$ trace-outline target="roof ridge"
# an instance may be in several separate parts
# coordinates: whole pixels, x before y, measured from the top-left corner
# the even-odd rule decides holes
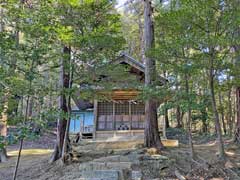
[[[130,59],[135,63],[142,67],[143,68],[145,68],[145,65],[131,56],[127,54],[124,53],[123,55]]]

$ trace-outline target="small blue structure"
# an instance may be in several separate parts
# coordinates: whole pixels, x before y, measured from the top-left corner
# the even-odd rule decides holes
[[[84,110],[72,110],[71,114],[70,129],[69,128],[70,133],[89,133],[93,133],[94,120],[94,116],[93,111],[92,109],[88,109]]]

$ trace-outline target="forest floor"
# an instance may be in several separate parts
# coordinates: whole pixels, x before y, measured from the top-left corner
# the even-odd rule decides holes
[[[167,162],[165,160],[161,166],[161,172],[154,172],[148,166],[144,167],[146,172],[149,171],[143,179],[164,179],[169,180],[178,179],[176,175],[183,175],[186,179],[193,180],[224,180],[226,179],[235,180],[240,180],[240,146],[233,144],[229,138],[225,138],[225,148],[227,157],[225,162],[218,161],[217,156],[217,145],[214,140],[209,140],[206,142],[202,139],[194,139],[201,143],[195,143],[195,151],[198,157],[194,162],[189,157],[189,152],[187,144],[180,143],[180,146],[175,148],[167,148],[159,154],[167,158]],[[79,155],[79,160],[72,161],[66,165],[63,165],[60,161],[52,164],[48,164],[54,143],[52,135],[44,135],[35,141],[25,141],[19,167],[17,179],[20,180],[73,180],[78,179],[79,169],[80,164],[86,161],[91,161],[98,158],[116,155],[126,156],[134,152],[138,153],[143,157],[141,154],[146,154],[148,150],[138,147],[140,148],[135,149],[112,151],[106,150],[96,152],[95,148],[88,145],[89,149],[84,151],[87,153]],[[0,163],[0,180],[11,180],[18,153],[18,145],[13,145],[8,147],[9,160],[5,163]]]

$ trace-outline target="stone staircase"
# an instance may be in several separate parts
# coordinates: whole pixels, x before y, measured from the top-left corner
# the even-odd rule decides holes
[[[95,170],[93,171],[86,171],[82,172],[81,176],[83,176],[78,180],[119,180],[120,174],[119,176],[119,171],[115,170]]]
[[[112,155],[114,156],[109,156],[96,159],[92,161],[84,163],[81,163],[79,167],[80,173],[81,174],[79,180],[141,180],[141,175],[140,171],[133,170],[132,167],[134,164],[138,163],[136,159],[139,159],[135,156],[137,155],[126,156],[116,155]]]
[[[163,169],[169,168],[171,163],[167,157],[160,155],[156,153],[151,153],[145,149],[141,148],[131,148],[123,143],[114,143],[110,142],[106,143],[98,142],[100,143],[86,142],[81,142],[82,144],[73,147],[73,157],[72,161],[76,163],[76,167],[74,171],[65,172],[59,180],[73,179],[76,180],[133,180],[154,179],[160,176],[161,171],[166,171]],[[122,147],[122,149],[116,148],[117,147]],[[128,146],[129,144],[126,142]]]

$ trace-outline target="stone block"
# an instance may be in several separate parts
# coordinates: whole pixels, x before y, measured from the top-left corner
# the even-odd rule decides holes
[[[81,171],[99,170],[103,170],[106,169],[106,170],[110,169],[115,170],[130,169],[132,164],[133,163],[127,162],[87,162],[89,163],[84,163],[80,164],[79,169]]]
[[[120,180],[119,177],[119,171],[115,170],[96,170],[94,171],[83,171],[81,175],[81,177],[83,180],[87,179],[86,180],[94,179],[101,180]]]
[[[132,170],[131,175],[132,180],[142,180],[142,175],[141,171],[133,171]]]

